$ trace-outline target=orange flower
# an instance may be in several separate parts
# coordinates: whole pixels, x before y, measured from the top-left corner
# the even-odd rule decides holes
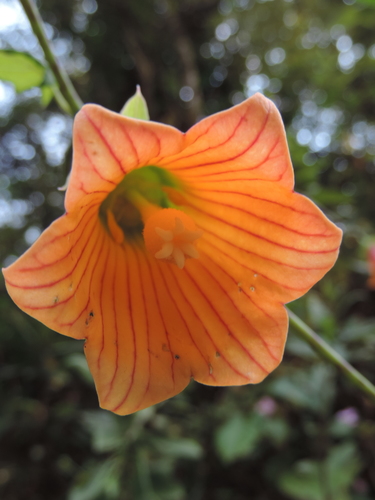
[[[331,268],[337,257],[341,233],[310,200],[293,192],[293,172],[281,119],[274,104],[261,95],[256,95],[239,105],[202,120],[185,134],[170,126],[127,118],[95,105],[87,105],[76,115],[73,137],[74,154],[71,178],[66,195],[66,214],[52,224],[19,260],[4,271],[9,293],[20,308],[58,332],[79,339],[85,339],[85,353],[96,384],[101,406],[119,414],[127,414],[164,400],[180,392],[192,378],[204,384],[226,386],[260,382],[280,364],[289,324],[283,304],[301,296]]]

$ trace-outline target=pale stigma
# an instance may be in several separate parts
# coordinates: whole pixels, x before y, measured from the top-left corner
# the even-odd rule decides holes
[[[165,230],[159,227],[155,227],[155,231],[162,241],[162,246],[160,250],[154,254],[156,258],[170,261],[176,264],[178,268],[182,269],[184,267],[186,258],[199,258],[199,253],[193,244],[193,242],[202,236],[203,232],[198,230],[192,231],[185,227],[184,223],[180,218],[176,217],[175,220],[175,227],[171,230]]]

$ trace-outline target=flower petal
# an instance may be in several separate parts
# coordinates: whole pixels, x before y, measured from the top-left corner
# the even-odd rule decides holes
[[[147,165],[155,165],[165,157],[176,154],[181,150],[183,143],[183,134],[173,127],[153,122],[128,118],[96,105],[89,104],[84,106],[75,117],[73,133],[73,166],[66,197],[66,211],[71,211],[78,207],[84,195],[95,192],[102,193],[103,198],[120,182],[126,173],[135,168]]]
[[[211,385],[236,385],[259,382],[279,363],[283,352],[287,325],[287,316],[281,304],[271,304],[265,310],[237,287],[232,278],[223,272],[217,265],[206,258],[203,262],[191,261],[183,271],[167,263],[161,263],[144,254],[141,250],[128,246],[117,247],[116,255],[112,255],[103,277],[102,285],[107,294],[102,294],[100,312],[102,320],[92,324],[91,332],[86,343],[86,355],[95,380],[102,407],[120,414],[128,414],[168,398],[180,392],[188,383],[191,377],[200,382]],[[228,295],[228,289],[233,289],[233,294]],[[265,331],[265,335],[260,335],[260,329]]]
[[[242,103],[227,110],[206,118],[193,127],[186,133],[183,152],[160,162],[160,166],[164,166],[182,178],[191,182],[203,182],[215,180],[223,182],[227,182],[235,179],[245,181],[257,179],[278,181],[283,186],[292,188],[294,180],[284,128],[279,112],[273,103],[260,94],[256,94]]]
[[[199,250],[209,256],[247,289],[254,287],[264,300],[288,302],[301,296],[332,267],[337,257],[342,233],[310,200],[273,182],[259,181],[245,184],[237,181],[229,183],[216,183],[197,185],[195,191],[185,197],[190,205],[190,214],[204,233],[197,246]]]
[[[87,337],[87,327],[93,318],[93,290],[95,290],[95,280],[92,276],[100,269],[102,253],[108,241],[112,241],[98,220],[98,207],[95,203],[78,212],[65,215],[54,222],[40,237],[29,250],[12,265],[3,270],[7,288],[10,295],[20,308],[54,330],[65,335],[81,339]]]
[[[180,392],[190,382],[191,370],[187,360],[179,359],[180,346],[178,336],[174,333],[184,328],[181,318],[177,318],[170,298],[159,285],[161,280],[157,261],[153,258],[151,264],[143,251],[130,245],[115,247],[102,278],[101,295],[99,305],[100,320],[93,325],[86,343],[86,354],[90,368],[95,380],[101,406],[118,414],[128,414],[164,400]]]
[[[171,127],[126,118],[94,105],[85,106],[77,115],[74,128],[74,163],[66,201],[67,214],[57,220],[19,260],[4,271],[8,292],[22,309],[58,332],[77,338],[86,338],[85,351],[102,407],[120,414],[131,413],[178,394],[192,379],[211,385],[236,385],[259,382],[279,364],[283,353],[288,323],[284,303],[299,297],[327,272],[336,260],[341,233],[310,200],[293,192],[293,174],[281,119],[275,106],[262,96],[257,95],[232,109],[203,120],[184,135]],[[155,258],[140,245],[125,239],[114,217],[107,219],[110,235],[99,220],[99,206],[129,170],[145,165],[165,166],[186,183],[186,193],[180,193],[186,218],[191,217],[199,229],[190,235],[198,250],[187,241],[180,254],[173,249],[173,258],[178,265]],[[164,234],[166,247],[162,255],[170,253],[168,234]],[[192,258],[185,261],[184,253]]]
[[[174,302],[187,324],[190,340],[187,336],[177,332],[181,348],[181,358],[188,357],[194,379],[199,382],[210,385],[239,385],[259,382],[279,364],[283,354],[288,321],[285,309],[280,303],[275,304],[270,302],[261,306],[252,298],[249,290],[244,290],[217,264],[208,257],[202,256],[200,260],[188,260],[183,273],[174,268],[165,269],[163,273],[169,291],[173,296]]]

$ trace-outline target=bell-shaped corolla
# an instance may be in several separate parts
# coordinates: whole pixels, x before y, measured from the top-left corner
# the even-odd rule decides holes
[[[294,178],[282,120],[274,104],[259,93],[232,108],[201,120],[185,134],[168,125],[128,118],[95,105],[85,105],[75,117],[73,135],[73,165],[65,202],[66,213],[49,227],[23,256],[4,271],[8,292],[21,309],[61,334],[85,340],[85,352],[97,389],[101,406],[118,414],[128,414],[169,398],[183,390],[192,378],[203,384],[218,386],[240,385],[261,382],[282,360],[289,320],[283,304],[302,296],[333,266],[338,254],[342,232],[307,198],[294,192]]]

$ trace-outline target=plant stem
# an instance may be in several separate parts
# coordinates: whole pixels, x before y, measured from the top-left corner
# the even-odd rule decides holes
[[[361,374],[339,354],[315,332],[307,325],[295,314],[287,307],[290,323],[295,329],[300,338],[304,340],[316,351],[323,357],[331,363],[337,366],[349,380],[365,393],[375,402],[375,386],[366,378]]]
[[[54,55],[52,51],[50,43],[47,38],[43,26],[43,21],[33,1],[34,0],[20,0],[26,14],[30,22],[32,28],[44,52],[45,57],[55,77],[56,82],[62,95],[69,105],[72,115],[79,111],[83,104],[80,98],[75,90],[69,77]]]

